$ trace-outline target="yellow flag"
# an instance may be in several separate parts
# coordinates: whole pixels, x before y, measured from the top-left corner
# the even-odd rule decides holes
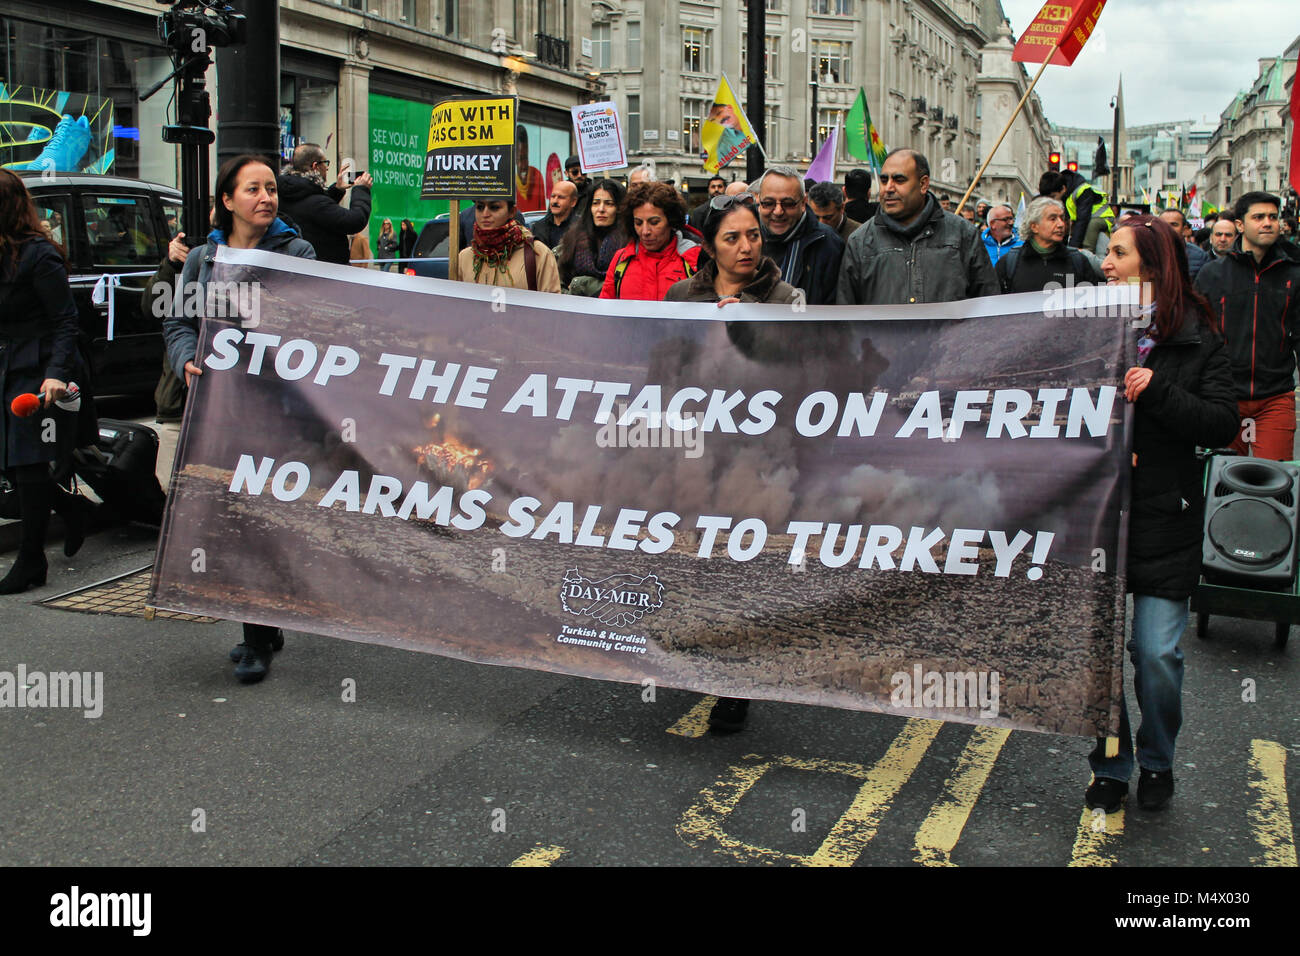
[[[757,139],[750,124],[734,95],[725,74],[721,77],[714,101],[701,129],[702,161],[705,170],[714,173],[741,154],[748,147],[756,143]]]

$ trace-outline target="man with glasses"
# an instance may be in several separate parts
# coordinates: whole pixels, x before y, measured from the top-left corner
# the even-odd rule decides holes
[[[702,230],[704,222],[709,210],[709,201],[718,196],[724,195],[728,184],[725,178],[716,174],[709,179],[707,186],[707,196],[704,202],[697,205],[688,218],[690,225],[697,230]]]
[[[837,301],[841,304],[909,304],[944,302],[998,294],[998,283],[976,228],[959,217],[944,212],[929,191],[929,163],[921,153],[908,149],[897,149],[887,155],[881,170],[881,203],[877,215],[852,234],[846,249],[839,278]]]
[[[989,208],[986,227],[981,233],[981,238],[994,268],[1005,252],[1023,246],[1023,241],[1015,233],[1014,227],[1015,213],[1008,204],[996,204]]]
[[[807,208],[803,181],[799,172],[790,166],[773,166],[764,173],[757,185],[758,206],[761,223],[764,254],[776,261],[784,281],[803,291],[807,303],[814,305],[833,304],[844,244],[836,232],[822,223]]]
[[[304,143],[295,148],[291,165],[278,179],[280,212],[288,215],[314,249],[318,260],[347,265],[350,255],[350,236],[368,229],[371,207],[371,177],[366,172],[352,179],[349,163],[343,163],[335,182],[326,188],[330,162],[318,144]],[[350,207],[339,205],[349,189],[353,191]]]

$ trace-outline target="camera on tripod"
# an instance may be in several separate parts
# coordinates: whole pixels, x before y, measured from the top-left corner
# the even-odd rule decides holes
[[[221,47],[244,43],[246,18],[228,3],[211,0],[158,0],[158,2],[173,7],[158,18],[158,34],[163,43],[182,52],[199,52],[206,47]],[[201,38],[201,43],[196,50],[195,38]]]
[[[170,8],[158,17],[158,36],[170,49],[174,70],[140,95],[141,102],[153,95],[169,81],[175,80],[176,123],[162,126],[162,141],[180,146],[184,233],[193,238],[205,234],[208,224],[208,148],[216,139],[208,124],[212,113],[204,76],[212,62],[212,49],[245,43],[246,19],[224,0],[157,0]]]

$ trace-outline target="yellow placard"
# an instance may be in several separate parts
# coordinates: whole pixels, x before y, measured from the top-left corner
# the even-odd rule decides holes
[[[452,100],[441,103],[431,113],[427,145],[427,150],[455,147],[512,146],[515,141],[516,110],[514,98]]]

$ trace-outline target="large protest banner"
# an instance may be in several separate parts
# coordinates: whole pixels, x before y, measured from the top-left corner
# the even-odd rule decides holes
[[[1038,293],[932,306],[859,308],[609,302],[398,276],[221,247],[213,276],[233,292],[221,313],[245,320],[206,319],[199,352],[205,372],[190,395],[152,586],[151,605],[453,656],[600,678],[1089,736],[1117,727],[1124,599],[1123,561],[1130,410],[1116,387],[1136,348],[1114,290],[1077,290],[1055,302]]]

